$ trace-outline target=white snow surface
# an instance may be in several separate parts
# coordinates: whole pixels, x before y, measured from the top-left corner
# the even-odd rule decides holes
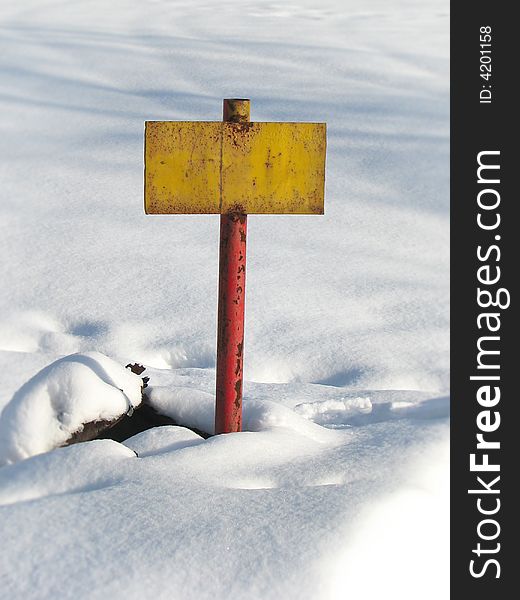
[[[445,0],[299,0],[287,3],[264,0],[112,0],[22,0],[0,3],[1,250],[0,355],[3,376],[0,391],[0,449],[16,463],[0,467],[0,597],[12,600],[67,598],[297,599],[336,598],[440,599],[448,597],[448,365],[449,3]],[[145,216],[143,212],[143,120],[219,120],[225,97],[250,97],[253,121],[326,121],[328,130],[325,216],[253,216],[249,217],[244,400],[244,432],[204,439],[183,427],[162,427],[142,433],[122,444],[105,439],[47,451],[63,441],[54,427],[70,408],[70,429],[77,418],[126,408],[125,394],[133,403],[138,378],[122,368],[130,361],[146,364],[152,402],[182,425],[210,431],[213,425],[218,237],[218,216]],[[101,365],[116,385],[74,357],[74,352]]]
[[[84,354],[76,354],[59,359],[35,375],[18,390],[0,415],[0,465],[12,463],[63,445],[75,433],[82,431],[85,424],[96,421],[112,421],[130,412],[141,403],[142,379],[111,359],[97,352],[89,352]]]

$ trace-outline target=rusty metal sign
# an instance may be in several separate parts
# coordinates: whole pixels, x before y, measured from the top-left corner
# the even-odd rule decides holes
[[[250,101],[246,99],[225,99],[223,103],[223,122],[145,122],[145,213],[152,214],[220,213],[219,276],[215,410],[215,434],[241,431],[244,342],[247,214],[324,214],[326,125],[322,123],[272,123],[250,122]]]
[[[326,133],[326,123],[224,122],[203,122],[147,121],[145,127],[145,213],[150,214],[238,213],[247,214],[324,214],[324,196]]]

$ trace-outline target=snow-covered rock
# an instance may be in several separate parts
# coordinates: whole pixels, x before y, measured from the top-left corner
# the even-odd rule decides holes
[[[98,352],[89,352],[82,354],[75,354],[59,359],[43,369],[23,385],[15,394],[0,415],[0,465],[12,463],[63,445],[73,434],[82,430],[85,424],[96,421],[110,421],[126,414],[141,403],[141,378],[108,357]]]

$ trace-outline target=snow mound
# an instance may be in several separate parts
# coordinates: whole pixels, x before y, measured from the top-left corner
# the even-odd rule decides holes
[[[116,485],[121,481],[123,465],[128,459],[136,459],[136,453],[130,448],[113,440],[103,439],[77,444],[34,456],[15,464],[6,466],[0,469],[0,506],[61,495],[93,491]]]
[[[399,419],[413,419],[417,420],[430,419],[440,419],[449,417],[450,411],[450,397],[446,396],[430,398],[421,396],[421,392],[394,390],[396,391],[371,391],[369,396],[346,396],[339,399],[333,398],[297,404],[294,407],[294,411],[306,419],[328,428],[341,428],[365,425]],[[398,400],[391,399],[402,397]]]
[[[213,394],[197,389],[180,386],[154,386],[147,388],[147,393],[150,403],[157,412],[171,418],[176,422],[188,427],[197,429],[210,434],[214,434],[214,411],[215,399]]]
[[[292,430],[290,431],[318,442],[327,442],[333,439],[331,433],[315,423],[306,420],[289,408],[274,401],[256,400],[250,400],[244,403],[243,426],[244,430],[254,432],[267,431],[278,428]]]
[[[124,441],[124,445],[136,452],[140,458],[163,454],[202,443],[205,439],[193,431],[184,427],[170,425],[166,426],[155,427],[141,432]]]
[[[112,420],[126,413],[141,402],[141,378],[108,357],[98,352],[88,352],[84,354],[75,354],[59,359],[43,369],[22,386],[5,407],[0,416],[0,465],[13,463],[37,454],[46,452],[63,444],[75,433],[82,430],[85,423],[103,420]]]
[[[333,399],[300,404],[295,406],[294,410],[303,417],[322,425],[335,425],[339,422],[344,423],[345,419],[354,414],[369,414],[372,410],[372,404],[370,399],[366,397],[356,397],[354,398],[344,398],[337,400]]]
[[[449,416],[450,408],[450,398],[446,396],[424,400],[418,403],[408,402],[392,402],[390,405],[391,411],[399,416],[422,418],[441,418]]]
[[[214,421],[215,399],[213,394],[192,388],[171,386],[154,386],[149,389],[149,399],[152,406],[161,414],[168,416],[184,426],[195,428],[210,434],[214,434]],[[288,429],[293,432],[316,441],[329,441],[331,432],[325,430],[318,424],[311,422],[291,409],[276,402],[245,397],[243,401],[243,412],[242,427],[243,431],[255,432],[266,431],[276,428]]]

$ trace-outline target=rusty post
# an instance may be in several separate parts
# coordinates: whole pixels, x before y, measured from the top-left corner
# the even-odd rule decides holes
[[[244,338],[245,290],[247,214],[234,213],[220,215],[219,280],[217,346],[215,431],[216,434],[241,431],[242,411],[243,360]],[[249,121],[250,109],[250,101],[246,99],[224,99],[223,104],[223,121],[240,123]]]

